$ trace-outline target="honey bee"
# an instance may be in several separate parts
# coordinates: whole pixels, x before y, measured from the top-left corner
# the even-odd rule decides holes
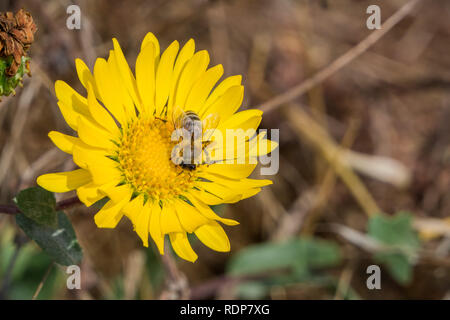
[[[177,138],[181,137],[182,141],[174,147],[172,151],[171,159],[174,163],[182,168],[191,171],[195,170],[198,165],[204,164],[202,161],[203,153],[205,153],[206,159],[206,163],[210,163],[209,154],[205,148],[210,144],[209,138],[214,130],[217,126],[220,120],[219,115],[215,113],[207,115],[202,121],[198,114],[191,110],[185,111],[178,109],[174,111],[172,116],[174,127],[178,134]]]

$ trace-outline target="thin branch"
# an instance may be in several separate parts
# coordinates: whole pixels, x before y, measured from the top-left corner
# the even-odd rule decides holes
[[[74,196],[74,197],[59,201],[56,205],[56,211],[68,209],[73,207],[81,205],[82,203],[77,196]]]
[[[78,197],[76,196],[74,197],[59,201],[56,205],[55,209],[58,211],[68,209],[82,204]],[[21,213],[20,209],[15,205],[0,205],[0,214],[8,214],[13,215]]]
[[[413,11],[422,0],[411,0],[402,7],[396,12],[382,25],[381,29],[374,31],[367,37],[340,57],[310,78],[309,78],[286,92],[275,97],[264,103],[260,107],[260,109],[265,112],[271,111],[297,98],[316,86],[344,67],[370,48],[396,25]]]
[[[14,205],[0,205],[0,214],[8,214],[12,215],[21,213],[21,211]]]
[[[192,288],[191,290],[189,299],[196,300],[200,300],[214,298],[219,291],[224,287],[228,285],[234,285],[244,281],[249,280],[248,277],[238,276],[223,275],[212,279],[208,280],[203,283]]]
[[[190,292],[186,276],[179,270],[172,254],[171,250],[167,250],[161,257],[161,261],[165,270],[166,274],[166,287],[161,294],[160,297],[161,300],[184,300],[189,298]]]
[[[285,268],[280,268],[282,269],[277,269],[253,274],[237,275],[223,275],[207,280],[200,284],[191,288],[190,293],[189,299],[196,300],[200,300],[212,298],[216,297],[216,294],[221,291],[224,287],[229,286],[234,286],[244,282],[253,281],[263,280],[277,275],[281,276],[289,274],[289,270]]]
[[[54,265],[55,265],[55,262],[51,262],[51,263],[45,274],[43,278],[39,284],[32,298],[32,300],[36,300],[43,287],[43,286],[46,281],[52,270]]]

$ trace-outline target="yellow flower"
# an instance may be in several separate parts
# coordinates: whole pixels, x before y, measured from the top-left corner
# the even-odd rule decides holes
[[[160,46],[154,35],[150,33],[144,38],[136,63],[136,75],[132,74],[117,40],[113,38],[114,50],[110,51],[108,60],[100,58],[95,63],[93,75],[82,60],[76,59],[76,66],[79,79],[87,91],[87,99],[79,94],[63,81],[56,81],[55,88],[58,105],[67,124],[78,133],[77,137],[53,131],[48,135],[58,148],[72,156],[79,169],[73,171],[41,175],[37,180],[38,185],[52,192],[65,192],[76,190],[78,197],[87,207],[107,196],[109,200],[95,216],[96,225],[101,228],[114,228],[124,215],[131,220],[137,233],[147,248],[149,233],[162,255],[164,251],[164,236],[168,234],[174,251],[184,259],[194,262],[197,258],[187,238],[187,233],[194,233],[200,241],[213,250],[225,252],[230,250],[229,240],[219,222],[228,225],[238,225],[235,220],[222,218],[211,210],[210,205],[235,202],[253,196],[272,181],[248,179],[257,164],[245,163],[225,163],[219,152],[212,153],[214,164],[201,164],[190,170],[174,163],[171,159],[171,151],[177,142],[170,138],[175,128],[170,116],[176,108],[193,111],[203,120],[211,114],[218,114],[220,120],[216,130],[223,132],[227,129],[256,129],[261,121],[262,112],[258,110],[248,110],[236,113],[243,100],[243,89],[240,76],[230,76],[216,86],[223,73],[223,67],[218,65],[208,69],[209,56],[206,50],[195,52],[195,44],[191,38],[179,51],[179,43],[175,40],[160,56]],[[271,152],[277,145],[264,137],[264,133],[250,139],[245,139],[245,144],[250,146],[252,141],[265,142],[268,146],[264,153],[252,147],[246,148],[246,158]],[[218,144],[223,150],[226,155],[224,144]]]

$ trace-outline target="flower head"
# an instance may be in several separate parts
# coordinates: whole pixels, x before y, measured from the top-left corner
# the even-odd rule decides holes
[[[237,225],[236,221],[218,216],[209,206],[224,203],[233,203],[254,195],[271,182],[267,180],[248,179],[257,163],[226,159],[227,150],[236,148],[235,144],[211,143],[216,137],[203,141],[205,148],[210,145],[209,162],[202,161],[191,167],[185,167],[173,161],[172,151],[180,143],[180,139],[173,139],[173,133],[177,128],[174,119],[175,109],[182,113],[188,111],[198,116],[212,132],[224,132],[229,129],[256,130],[261,120],[262,112],[258,110],[248,110],[236,113],[243,100],[243,89],[240,76],[230,76],[216,86],[223,73],[222,65],[218,65],[208,69],[209,56],[206,50],[195,52],[194,40],[189,40],[180,50],[178,41],[174,41],[161,55],[158,40],[150,33],[144,38],[136,63],[136,74],[131,72],[118,42],[113,38],[114,50],[110,51],[108,60],[98,58],[95,64],[93,74],[81,60],[75,60],[79,79],[87,91],[87,97],[83,97],[64,82],[57,80],[55,87],[59,107],[68,125],[78,133],[77,137],[53,131],[48,135],[58,148],[72,156],[79,169],[68,172],[46,174],[39,177],[37,183],[51,192],[65,192],[76,190],[79,198],[87,207],[106,197],[110,199],[95,216],[96,225],[101,228],[114,228],[124,215],[130,219],[144,246],[148,246],[149,233],[162,255],[164,251],[164,237],[168,234],[174,251],[183,259],[194,261],[198,258],[189,243],[186,233],[193,233],[206,245],[214,250],[226,252],[230,250],[229,240],[221,225]],[[240,147],[245,151],[240,157],[247,159],[270,152],[277,146],[261,134],[246,138]],[[212,126],[207,120],[213,114],[217,114],[217,120]],[[263,142],[267,147],[262,151],[255,147]]]
[[[11,12],[0,13],[0,96],[7,96],[12,93],[15,94],[15,89],[18,85],[22,85],[22,79],[25,74],[30,74],[29,64],[30,58],[27,57],[27,52],[34,40],[34,35],[37,30],[37,28],[30,13],[21,9],[15,14]]]

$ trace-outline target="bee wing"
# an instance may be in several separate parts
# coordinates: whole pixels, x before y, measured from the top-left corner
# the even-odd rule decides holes
[[[217,113],[212,113],[203,119],[202,123],[203,137],[203,141],[209,141],[210,138],[214,132],[214,131],[217,127],[220,121],[220,115]]]
[[[172,122],[175,128],[181,128],[182,123],[181,122],[182,118],[184,117],[185,113],[181,107],[180,106],[176,106],[172,108]]]

